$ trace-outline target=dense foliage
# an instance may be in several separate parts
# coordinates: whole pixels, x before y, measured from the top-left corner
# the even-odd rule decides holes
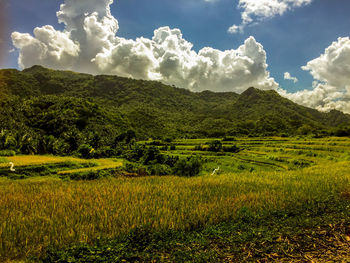
[[[337,111],[326,113],[300,106],[280,96],[274,91],[266,91],[250,88],[240,95],[231,92],[217,93],[207,91],[196,93],[152,81],[136,80],[114,76],[94,76],[66,71],[56,71],[37,66],[22,71],[12,70],[0,70],[0,149],[8,149],[23,153],[48,153],[62,155],[76,153],[83,157],[117,156],[130,149],[129,145],[134,139],[197,138],[241,136],[294,135],[313,135],[318,137],[327,135],[350,136],[350,116]]]
[[[75,152],[80,153],[83,157],[87,157],[88,153],[84,152],[84,148],[97,149],[95,155],[102,153],[104,156],[107,148],[112,146],[118,136],[122,135],[127,129],[129,125],[125,119],[119,114],[103,107],[92,100],[78,98],[47,95],[48,96],[33,97],[24,99],[14,98],[1,103],[0,126],[0,149],[8,149],[27,154],[35,153],[38,154],[51,154],[62,155],[71,154]]]
[[[158,147],[153,145],[149,146],[134,144],[131,149],[125,152],[123,157],[129,161],[124,165],[124,170],[132,174],[137,175],[168,175],[172,174],[181,176],[190,177],[198,175],[201,172],[203,161],[199,156],[194,155],[192,156],[179,158],[178,156],[162,154]]]

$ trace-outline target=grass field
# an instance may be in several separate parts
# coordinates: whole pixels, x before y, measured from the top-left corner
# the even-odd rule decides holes
[[[201,154],[206,161],[204,171],[200,176],[189,178],[171,176],[130,178],[113,177],[92,181],[73,181],[61,180],[57,177],[36,177],[23,180],[12,180],[4,177],[0,179],[0,261],[32,259],[50,262],[104,262],[108,261],[119,262],[125,261],[212,262],[270,261],[300,262],[321,259],[329,251],[328,260],[340,256],[349,262],[350,228],[350,139],[336,138],[315,139],[297,138],[239,138],[235,141],[224,141],[224,145],[236,145],[242,150],[237,153],[217,153],[194,151],[196,145],[205,144],[208,140],[179,140],[174,142],[176,150],[163,152],[172,155]],[[36,165],[68,161],[64,158],[48,156],[14,156],[1,159],[0,166],[5,168],[9,160],[19,165]],[[92,169],[122,165],[120,161],[104,160],[92,160],[97,163]],[[212,170],[219,165],[220,169],[217,174],[211,175]],[[86,160],[75,159],[69,161],[82,162]],[[320,252],[316,258],[314,251]]]
[[[176,151],[165,151],[164,154],[184,156],[194,154],[198,154],[204,157],[206,161],[204,174],[209,173],[219,166],[220,168],[219,173],[237,173],[249,171],[251,172],[270,171],[281,171],[296,170],[302,168],[318,165],[327,165],[336,162],[350,160],[350,138],[327,138],[323,139],[305,138],[287,138],[272,137],[268,138],[241,138],[231,141],[222,141],[224,147],[236,145],[241,150],[237,153],[219,153],[195,150],[195,146],[205,145],[214,139],[199,139],[177,140],[171,143],[176,146]]]

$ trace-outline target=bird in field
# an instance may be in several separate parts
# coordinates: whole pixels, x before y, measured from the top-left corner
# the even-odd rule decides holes
[[[12,162],[8,163],[11,165],[10,170],[11,172],[15,172],[14,165],[14,163]]]
[[[219,171],[220,167],[217,167],[219,168],[214,169],[211,175],[215,175],[214,174]]]

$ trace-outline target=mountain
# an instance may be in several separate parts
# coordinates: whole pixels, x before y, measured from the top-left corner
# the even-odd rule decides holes
[[[287,99],[282,97],[275,91],[265,91],[253,88],[249,88],[240,95],[232,92],[226,92],[218,93],[207,91],[196,93],[157,82],[103,75],[95,76],[67,71],[60,71],[44,68],[40,66],[35,66],[21,71],[10,69],[0,70],[0,98],[1,108],[0,113],[1,129],[27,129],[34,133],[48,134],[57,137],[62,137],[63,133],[68,132],[68,127],[78,132],[83,132],[82,136],[94,136],[90,134],[108,134],[112,137],[128,130],[134,130],[138,138],[160,137],[212,137],[243,134],[250,135],[294,135],[298,133],[321,132],[328,133],[337,126],[350,126],[350,115],[334,110],[328,113],[322,113],[317,110],[298,105]],[[48,128],[44,123],[57,123]],[[103,129],[104,124],[109,129]],[[62,126],[67,128],[62,130]]]

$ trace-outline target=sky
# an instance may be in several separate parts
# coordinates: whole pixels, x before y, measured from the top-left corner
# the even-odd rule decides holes
[[[252,86],[262,89],[274,89],[284,96],[300,104],[323,111],[335,109],[350,113],[350,19],[348,15],[350,11],[350,1],[346,0],[151,0],[144,1],[134,0],[0,0],[0,67],[22,69],[37,64],[51,68],[69,70],[94,74],[112,74],[140,79],[151,79],[195,91],[209,90],[216,91],[231,91],[239,93]]]

